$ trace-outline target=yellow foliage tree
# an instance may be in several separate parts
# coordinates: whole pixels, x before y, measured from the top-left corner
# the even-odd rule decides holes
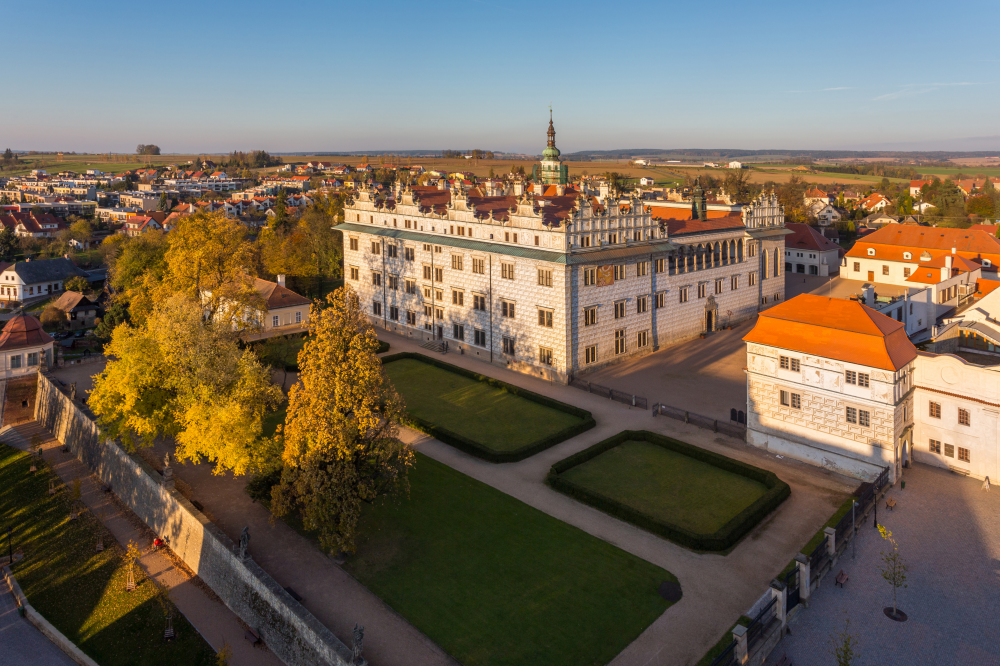
[[[398,439],[398,425],[403,413],[403,402],[391,385],[376,354],[379,342],[352,289],[345,287],[329,295],[324,308],[314,306],[310,314],[310,335],[299,356],[300,382],[291,389],[285,426],[277,438],[284,444],[282,482],[272,489],[272,510],[280,517],[297,508],[307,529],[319,531],[320,545],[329,552],[353,550],[361,504],[406,487],[406,474],[415,459],[412,450]]]
[[[248,239],[246,226],[217,212],[182,217],[173,231],[168,236],[168,247],[165,254],[166,269],[164,294],[186,293],[193,299],[200,300],[210,318],[229,321],[236,329],[254,328],[260,323],[248,313],[265,310],[262,296],[254,288],[255,281],[251,273],[256,260],[254,244]]]
[[[151,445],[157,436],[175,437],[177,444],[176,457],[181,460],[210,459],[217,474],[231,469],[238,475],[273,464],[277,453],[262,436],[262,416],[276,407],[283,398],[280,388],[271,383],[270,373],[251,350],[240,350],[236,336],[228,323],[204,320],[202,307],[188,294],[180,293],[156,304],[141,326],[122,324],[115,329],[105,352],[110,359],[104,371],[96,376],[89,403],[106,435],[119,440],[129,449]]]

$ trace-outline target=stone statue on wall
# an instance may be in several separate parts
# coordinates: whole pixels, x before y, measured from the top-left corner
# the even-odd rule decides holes
[[[353,630],[353,639],[352,660],[353,664],[358,665],[364,664],[365,662],[362,656],[364,631],[364,626],[356,624]]]
[[[74,382],[70,384],[70,395],[71,401],[75,401],[76,398],[77,386],[76,382]]]
[[[240,559],[246,559],[248,555],[248,549],[250,538],[249,531],[249,527],[245,526],[241,533],[239,547],[239,553]]]

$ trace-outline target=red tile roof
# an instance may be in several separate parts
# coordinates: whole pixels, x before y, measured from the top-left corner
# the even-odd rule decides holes
[[[8,321],[0,335],[0,349],[4,350],[43,345],[52,342],[53,338],[43,331],[39,321],[31,315],[20,314]]]
[[[787,223],[785,227],[793,233],[785,237],[785,244],[786,248],[804,249],[818,251],[825,251],[839,248],[839,246],[828,239],[824,236],[814,227],[808,224],[794,223]]]

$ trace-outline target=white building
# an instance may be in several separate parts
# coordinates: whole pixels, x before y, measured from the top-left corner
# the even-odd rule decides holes
[[[899,324],[855,302],[802,295],[762,313],[755,328],[746,336],[748,360],[748,442],[767,450],[869,480],[887,465],[894,480],[911,461],[945,468],[960,474],[995,481],[1000,475],[1000,438],[998,434],[1000,411],[1000,326],[994,316],[1000,314],[1000,290],[995,290],[962,316],[934,329],[934,353],[915,350]]]
[[[746,337],[748,382],[747,441],[754,446],[860,478],[873,479],[888,465],[892,481],[899,476],[912,439],[914,367],[917,351],[906,335],[904,325],[856,302],[804,294],[760,313],[757,323]]]
[[[85,278],[89,275],[67,258],[49,259],[19,262],[7,265],[0,273],[0,302],[18,302],[40,296],[61,293],[64,281],[72,277],[79,276]]]
[[[566,183],[567,173],[554,143],[554,130],[550,119],[549,142],[538,178],[523,191],[521,183],[509,183],[506,192],[485,197],[477,187],[466,193],[446,186],[398,188],[383,199],[364,186],[345,207],[345,223],[337,227],[344,235],[345,282],[358,293],[374,323],[402,334],[449,343],[454,350],[514,369],[566,382],[570,375],[653,350],[750,317],[764,304],[784,298],[782,250],[786,233],[783,210],[774,196],[763,196],[747,207],[709,206],[699,185],[691,202],[662,203],[654,209],[639,199],[608,196],[601,202]]]
[[[53,359],[53,338],[44,332],[39,321],[30,315],[20,313],[7,322],[0,337],[0,361],[1,362],[4,380],[37,373],[39,369],[51,367]]]
[[[785,273],[797,273],[822,276],[828,276],[839,271],[840,263],[840,247],[825,237],[811,225],[796,223],[787,223],[787,228],[791,233],[785,239]]]

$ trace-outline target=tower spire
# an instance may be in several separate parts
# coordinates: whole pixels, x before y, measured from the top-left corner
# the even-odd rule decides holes
[[[547,134],[548,138],[547,146],[555,148],[555,133],[553,121],[552,116],[552,110],[550,105],[550,121]]]

